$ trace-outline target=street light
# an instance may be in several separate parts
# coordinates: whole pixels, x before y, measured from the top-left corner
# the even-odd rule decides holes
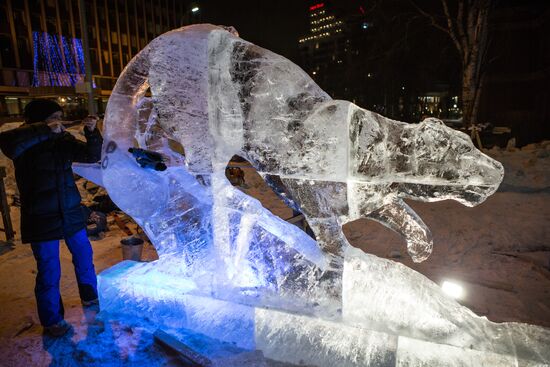
[[[450,281],[444,281],[441,286],[443,292],[452,297],[452,298],[459,299],[463,298],[464,294],[464,290],[462,286],[454,282]]]
[[[192,7],[187,9],[183,14],[181,20],[182,18],[182,25],[186,25],[194,23],[197,19],[196,17],[200,17],[200,12],[199,14],[200,9],[199,6],[193,5]]]

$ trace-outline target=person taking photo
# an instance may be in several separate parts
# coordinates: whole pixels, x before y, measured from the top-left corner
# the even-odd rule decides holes
[[[101,159],[102,136],[96,127],[98,119],[94,117],[88,117],[83,120],[86,143],[80,141],[66,131],[62,121],[63,111],[60,105],[50,100],[35,100],[26,105],[24,112],[25,122],[21,127],[0,134],[0,150],[14,162],[16,180],[20,195],[21,211],[21,238],[23,243],[30,243],[37,265],[35,293],[39,318],[45,332],[53,336],[63,336],[71,327],[64,319],[64,310],[59,286],[61,274],[59,254],[59,240],[63,238],[71,253],[81,301],[84,307],[98,305],[97,282],[93,260],[93,251],[86,233],[86,219],[81,207],[81,198],[75,183],[72,168],[72,162],[94,163]]]

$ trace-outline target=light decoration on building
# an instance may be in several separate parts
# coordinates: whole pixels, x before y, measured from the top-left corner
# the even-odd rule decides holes
[[[321,19],[311,21],[311,24],[314,25],[314,24],[318,24],[322,23],[326,21],[333,20],[334,18],[334,16],[326,16],[328,17],[320,18]]]
[[[336,22],[335,22],[327,24],[314,28],[311,29],[311,32],[316,32],[335,27],[343,24],[343,22],[342,21],[338,21]]]
[[[320,10],[322,11],[318,11],[312,12],[310,13],[310,17],[315,17],[320,16],[325,14],[325,10]]]
[[[329,32],[325,32],[323,33],[317,34],[313,36],[306,37],[299,40],[300,43],[306,42],[312,40],[314,40],[322,38],[328,37],[332,34]],[[335,33],[340,33],[342,29],[338,29],[333,32]]]
[[[85,69],[83,47],[80,39],[74,38],[68,39],[63,36],[49,34],[45,32],[33,32],[33,41],[34,55],[33,66],[34,72],[32,85],[35,87],[54,86],[75,86],[77,82],[82,82],[84,78]]]

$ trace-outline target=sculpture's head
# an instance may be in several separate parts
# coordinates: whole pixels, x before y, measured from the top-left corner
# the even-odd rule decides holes
[[[465,134],[448,127],[440,120],[433,118],[429,118],[416,125],[405,125],[404,135],[407,136],[407,143],[401,146],[400,152],[410,154],[411,172],[414,180],[403,185],[403,194],[417,200],[432,201],[451,199],[458,201],[467,206],[474,206],[482,202],[489,196],[495,192],[503,179],[504,172],[502,164],[489,157],[474,147],[470,138]]]

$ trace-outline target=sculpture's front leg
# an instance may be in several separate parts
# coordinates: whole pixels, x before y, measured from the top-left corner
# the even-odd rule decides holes
[[[331,283],[330,288],[340,294],[341,278],[344,264],[343,257],[344,251],[349,244],[342,230],[342,224],[338,218],[348,213],[346,183],[282,178],[281,183],[286,191],[285,195],[289,196],[299,206],[300,210],[305,216],[309,225],[314,233],[318,244],[326,256],[328,267],[325,271],[323,278]]]
[[[427,259],[432,251],[433,245],[433,241],[431,233],[428,228],[419,216],[404,202],[400,199],[396,199],[389,204],[383,206],[367,215],[368,218],[377,221],[401,235],[406,240],[408,252],[414,262],[421,262]]]

